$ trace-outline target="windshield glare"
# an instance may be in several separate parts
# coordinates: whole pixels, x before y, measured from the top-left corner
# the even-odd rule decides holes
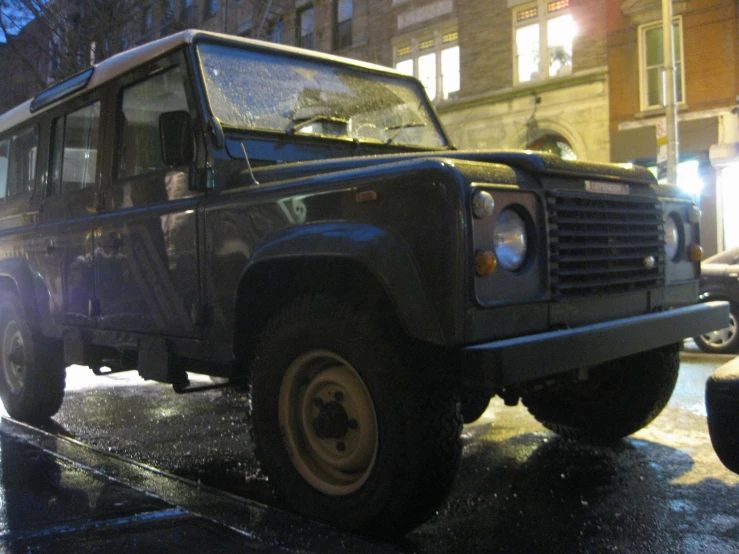
[[[200,42],[198,50],[212,112],[225,126],[276,131],[291,134],[309,134],[364,141],[427,148],[443,147],[447,144],[417,87],[409,81],[355,68],[291,58],[284,55]]]

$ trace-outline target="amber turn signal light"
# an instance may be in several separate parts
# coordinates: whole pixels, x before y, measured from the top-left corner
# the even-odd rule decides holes
[[[495,270],[497,266],[497,260],[493,252],[480,250],[475,254],[475,269],[478,276],[483,277],[492,274]]]
[[[688,250],[688,254],[690,261],[695,262],[700,261],[703,257],[703,250],[701,246],[697,244],[691,244]]]

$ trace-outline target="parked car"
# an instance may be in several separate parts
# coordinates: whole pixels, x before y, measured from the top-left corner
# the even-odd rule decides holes
[[[283,46],[198,31],[185,31],[122,53],[52,87],[0,117],[0,159],[8,162],[0,183],[0,395],[10,416],[31,422],[52,416],[62,405],[66,364],[88,365],[96,373],[137,370],[142,377],[172,384],[176,392],[193,392],[188,372],[226,378],[250,387],[250,427],[261,464],[280,502],[299,513],[356,531],[394,536],[426,520],[446,498],[458,468],[462,422],[477,419],[493,394],[514,405],[520,398],[539,421],[560,435],[610,442],[645,427],[667,404],[678,375],[680,341],[728,323],[725,303],[698,304],[699,211],[680,189],[658,185],[646,168],[564,160],[548,153],[459,151],[450,143],[419,81],[382,67]]]
[[[722,354],[733,354],[739,352],[739,330],[736,325],[739,320],[739,248],[733,248],[717,254],[708,258],[701,263],[700,296],[701,301],[708,301],[723,300],[729,302],[730,312],[730,318],[728,326],[703,334],[693,337],[697,345],[703,352]]]
[[[712,444],[716,453],[724,465],[735,473],[739,473],[739,356],[721,367],[707,380],[705,398],[709,432]]]

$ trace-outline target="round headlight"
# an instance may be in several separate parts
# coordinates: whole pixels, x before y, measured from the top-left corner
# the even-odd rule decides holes
[[[678,222],[673,214],[669,214],[664,221],[664,231],[665,251],[666,259],[676,261],[677,254],[678,254],[680,239]]]
[[[511,209],[505,209],[499,215],[496,223],[494,240],[496,257],[501,265],[507,270],[514,271],[520,268],[525,261],[527,250],[526,224],[520,215]]]

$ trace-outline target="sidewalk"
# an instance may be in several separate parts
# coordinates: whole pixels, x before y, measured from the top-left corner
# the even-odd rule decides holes
[[[278,510],[160,472],[154,469],[95,450],[70,439],[56,436],[3,417],[0,425],[0,551],[80,552],[220,552],[358,552],[387,551],[379,546]]]

